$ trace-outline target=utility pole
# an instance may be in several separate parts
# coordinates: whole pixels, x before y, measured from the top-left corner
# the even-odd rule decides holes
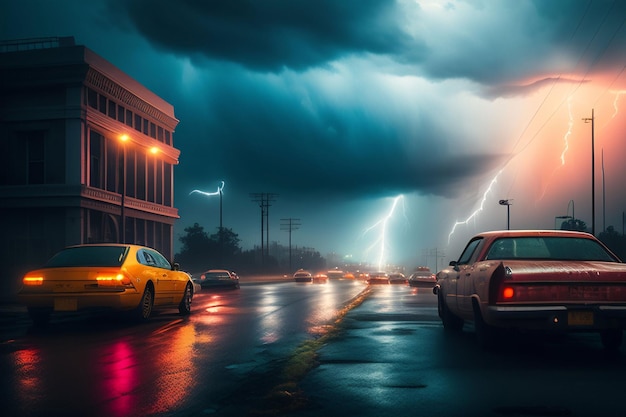
[[[595,237],[595,157],[594,134],[594,123],[595,119],[594,114],[594,109],[592,109],[592,113],[591,118],[583,118],[582,120],[586,123],[591,122],[591,131],[592,129],[591,138],[591,180],[592,198],[591,196],[592,218],[591,225],[592,233]]]
[[[281,230],[286,230],[289,234],[289,271],[291,272],[293,271],[292,266],[292,252],[291,235],[293,230],[297,230],[301,224],[299,219],[289,218],[287,219],[281,219]]]
[[[270,203],[275,201],[275,197],[279,194],[267,193],[250,193],[253,202],[257,202],[261,210],[261,254],[262,262],[263,264],[266,256],[265,250],[267,250],[267,256],[269,256],[269,223],[268,216]],[[264,234],[267,227],[266,237],[267,249],[264,248]]]

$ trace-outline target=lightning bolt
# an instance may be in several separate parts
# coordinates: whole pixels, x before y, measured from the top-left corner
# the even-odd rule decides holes
[[[502,172],[501,169],[494,177],[491,181],[488,187],[484,193],[478,209],[477,209],[467,218],[463,221],[456,221],[452,228],[451,232],[449,233],[448,240],[448,244],[450,244],[451,237],[455,231],[457,226],[468,224],[468,222],[474,218],[483,210],[485,202],[486,202],[487,196],[491,191],[493,187],[496,183],[499,176]]]
[[[568,117],[569,115],[568,129],[563,138],[564,142],[564,148],[561,154],[561,166],[565,166],[565,155],[569,148],[569,138],[572,133],[572,129],[574,124],[572,112],[572,101],[571,96],[568,99]]]
[[[552,172],[545,183],[541,194],[537,200],[541,200],[545,195],[552,178],[556,172],[559,168],[564,166],[566,162],[565,157],[569,149],[569,139],[572,133],[574,122],[572,111],[572,98],[571,95],[568,99],[568,115],[569,119],[568,124],[568,128],[563,138],[564,143],[564,147],[562,152],[560,156],[561,165],[556,167]]]
[[[397,206],[401,200],[403,203],[403,211],[405,219],[408,222],[406,215],[404,204],[404,195],[399,195],[394,198],[391,206],[387,214],[368,228],[366,228],[362,235],[364,235],[376,228],[380,228],[380,233],[376,241],[367,249],[367,253],[379,246],[378,266],[378,270],[382,270],[382,266],[386,263],[385,255],[387,236],[387,226],[388,222],[393,216]]]
[[[225,183],[224,181],[221,181],[221,183],[218,187],[216,192],[207,192],[195,189],[188,194],[190,195],[194,193],[199,193],[203,195],[210,196],[220,195],[221,194],[224,187]]]
[[[615,91],[611,91],[611,93],[615,94],[615,98],[613,102],[614,112],[610,119],[612,119],[616,117],[619,111],[618,106],[618,102],[621,95],[626,94],[626,90],[619,90]]]

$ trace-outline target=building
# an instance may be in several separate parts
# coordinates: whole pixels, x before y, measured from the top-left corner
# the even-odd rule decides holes
[[[76,45],[71,37],[0,41],[0,229],[0,258],[4,274],[0,278],[1,293],[19,289],[23,272],[39,266],[62,247],[75,244],[107,242],[138,243],[156,248],[171,259],[173,255],[173,225],[178,216],[173,200],[173,167],[178,163],[179,151],[173,145],[173,133],[178,123],[172,106],[85,46]]]

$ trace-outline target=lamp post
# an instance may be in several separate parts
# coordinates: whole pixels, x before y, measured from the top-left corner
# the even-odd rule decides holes
[[[592,110],[591,118],[583,118],[582,120],[586,123],[591,122],[591,131],[592,129],[591,138],[591,183],[592,195],[591,199],[592,213],[591,229],[591,233],[595,236],[595,157],[594,134],[594,119],[595,121],[594,112],[594,108]]]
[[[510,230],[510,205],[512,204],[512,200],[504,199],[500,200],[499,199],[499,204],[505,206],[507,206],[507,230]]]
[[[120,219],[121,226],[121,230],[120,234],[121,238],[121,243],[126,243],[126,238],[125,234],[126,230],[125,225],[125,206],[126,184],[126,179],[127,175],[126,168],[126,143],[129,139],[129,136],[125,134],[119,137],[122,144],[123,151],[122,154],[123,159],[122,160],[122,178],[121,201],[121,221]]]

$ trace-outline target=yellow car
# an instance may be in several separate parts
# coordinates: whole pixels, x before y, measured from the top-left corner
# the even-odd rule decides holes
[[[160,253],[154,249],[142,246],[127,244],[88,244],[68,247],[57,253],[41,268],[27,273],[23,278],[23,286],[18,295],[18,301],[27,307],[31,318],[36,326],[46,326],[52,312],[64,312],[103,307],[121,311],[128,311],[141,320],[147,320],[151,315],[154,307],[177,307],[181,315],[190,314],[194,288],[190,275],[178,269],[178,264],[173,265]]]

